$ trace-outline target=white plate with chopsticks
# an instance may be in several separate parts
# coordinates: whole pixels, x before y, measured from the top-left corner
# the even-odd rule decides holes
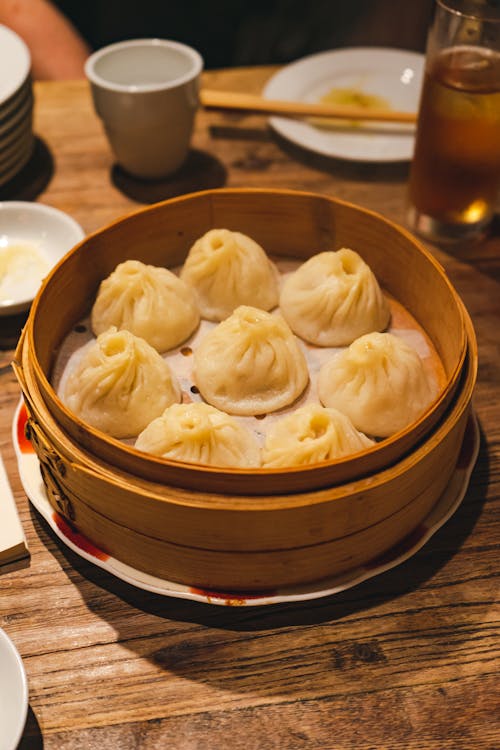
[[[28,707],[28,689],[26,675],[21,657],[13,643],[4,630],[0,629],[0,750],[15,750],[21,738],[27,717]]]
[[[362,105],[401,112],[417,113],[424,68],[424,55],[415,52],[386,48],[359,47],[334,50],[311,55],[284,67],[269,80],[262,93],[265,99],[311,102],[320,102],[326,97],[333,103]],[[378,162],[404,161],[412,158],[415,124],[363,121],[292,119],[272,116],[269,122],[279,135],[295,144],[315,153],[353,161]]]

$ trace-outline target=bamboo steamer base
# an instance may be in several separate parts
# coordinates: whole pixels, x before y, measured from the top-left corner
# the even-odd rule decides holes
[[[283,496],[235,497],[194,492],[148,482],[120,470],[85,452],[55,423],[42,398],[30,369],[27,348],[24,344],[22,361],[15,366],[28,407],[30,436],[38,456],[51,505],[94,544],[117,559],[154,576],[204,589],[251,592],[316,582],[369,562],[409,535],[434,507],[454,471],[466,426],[477,369],[477,355],[471,323],[467,321],[469,347],[464,370],[455,400],[435,430],[410,454],[390,468],[354,482],[314,492]]]
[[[99,548],[132,567],[160,578],[211,590],[232,591],[261,591],[291,585],[305,584],[341,573],[369,562],[399,542],[421,523],[436,503],[446,486],[455,466],[464,432],[460,428],[456,434],[453,446],[448,446],[454,451],[444,467],[441,463],[439,479],[396,513],[380,522],[352,534],[320,544],[299,548],[261,551],[231,550],[225,551],[185,547],[154,538],[120,525],[98,513],[85,503],[74,496],[70,499],[75,512],[72,523]],[[60,512],[59,506],[49,494],[53,508]]]

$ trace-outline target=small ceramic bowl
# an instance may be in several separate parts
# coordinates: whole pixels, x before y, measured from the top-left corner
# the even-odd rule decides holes
[[[22,660],[15,646],[5,632],[0,628],[0,725],[1,729],[0,738],[0,750],[16,750],[25,725],[28,708],[28,689],[26,675]]]
[[[84,238],[85,234],[81,226],[68,215],[58,209],[39,203],[12,201],[0,202],[0,316],[14,315],[28,309],[35,296],[44,278],[56,263],[74,246]]]

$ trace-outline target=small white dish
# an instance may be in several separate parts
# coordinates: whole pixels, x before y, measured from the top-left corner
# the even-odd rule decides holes
[[[424,56],[415,52],[386,48],[370,48],[360,47],[334,50],[309,56],[284,67],[269,80],[263,92],[264,98],[316,102],[333,89],[351,89],[380,97],[387,101],[392,109],[399,111],[417,112],[424,66]],[[340,126],[335,128],[317,127],[304,120],[280,117],[271,117],[270,124],[281,136],[295,144],[316,153],[347,160],[373,162],[405,161],[411,159],[414,145],[414,126],[385,123],[374,123],[352,127]]]
[[[4,25],[0,25],[0,105],[5,102],[21,88],[30,74],[31,64],[31,58],[29,50],[24,41],[14,32]]]
[[[4,630],[0,629],[0,750],[15,750],[21,738],[26,721],[28,709],[28,689],[26,675],[22,660],[16,648]]]
[[[70,249],[84,238],[85,234],[82,228],[73,218],[56,208],[38,203],[15,201],[0,202],[0,316],[13,315],[28,309],[35,296],[44,278],[52,268]]]

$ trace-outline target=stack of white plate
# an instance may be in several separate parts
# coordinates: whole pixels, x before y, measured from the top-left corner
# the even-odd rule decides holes
[[[0,187],[11,180],[28,162],[34,150],[34,139],[32,119],[33,111],[33,96],[31,76],[31,57],[28,48],[22,39],[7,27],[0,25]]]

